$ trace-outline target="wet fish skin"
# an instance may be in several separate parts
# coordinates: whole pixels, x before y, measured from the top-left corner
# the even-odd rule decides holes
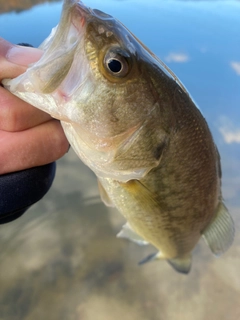
[[[234,233],[233,222],[226,208],[222,203],[220,158],[206,121],[181,83],[171,71],[128,30],[119,22],[105,13],[85,7],[81,1],[65,0],[62,17],[58,27],[41,47],[45,52],[43,58],[20,77],[5,82],[6,87],[15,94],[60,120],[71,145],[79,156],[97,175],[102,198],[105,203],[116,207],[124,216],[128,222],[118,236],[129,238],[140,244],[150,243],[160,251],[146,260],[165,259],[179,272],[188,273],[191,266],[191,253],[202,234],[213,253],[219,254],[227,250],[233,241]],[[116,73],[120,64],[122,69]]]

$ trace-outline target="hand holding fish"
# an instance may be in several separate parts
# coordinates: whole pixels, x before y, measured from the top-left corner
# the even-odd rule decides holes
[[[27,103],[21,100],[2,87],[0,87],[0,139],[1,143],[0,156],[0,174],[3,174],[46,164],[56,160],[64,155],[67,151],[69,144],[66,139],[59,121],[53,119],[47,114],[33,107]],[[38,49],[27,47],[16,46],[0,38],[0,81],[5,78],[13,78],[24,72],[29,64],[37,61],[42,56],[42,51]]]
[[[19,217],[34,203],[40,200],[48,191],[54,179],[56,165],[53,161],[59,158],[65,154],[69,146],[59,122],[44,112],[38,110],[15,96],[1,86],[0,87],[0,141],[1,145],[0,152],[0,224],[9,222]],[[0,82],[5,78],[13,78],[24,72],[29,64],[37,61],[42,56],[42,50],[26,47],[16,46],[0,38]]]

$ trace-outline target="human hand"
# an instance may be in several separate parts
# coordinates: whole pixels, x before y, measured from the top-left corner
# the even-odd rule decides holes
[[[7,173],[43,165],[54,161],[60,158],[67,152],[69,145],[59,121],[52,118],[47,114],[33,107],[12,94],[1,86],[0,87],[0,175]],[[13,78],[24,72],[29,64],[38,60],[42,54],[41,50],[29,47],[22,47],[14,45],[0,38],[0,82],[5,78]]]
[[[28,65],[38,60],[42,56],[42,51],[34,48],[16,46],[0,38],[0,224],[9,222],[18,218],[33,204],[41,199],[48,191],[54,179],[56,165],[54,161],[64,155],[69,148],[69,144],[63,132],[60,122],[52,118],[47,114],[37,109],[13,95],[1,86],[1,81],[5,78],[12,78],[16,77],[25,71]]]

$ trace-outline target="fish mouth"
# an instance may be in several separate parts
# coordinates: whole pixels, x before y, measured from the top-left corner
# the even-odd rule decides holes
[[[43,56],[37,62],[30,66],[25,73],[10,81],[10,85],[6,79],[4,85],[22,99],[30,103],[36,107],[48,113],[54,118],[68,122],[76,122],[76,116],[81,123],[82,114],[78,105],[79,97],[84,100],[88,96],[94,93],[95,87],[94,75],[91,68],[90,63],[89,54],[86,50],[86,38],[88,37],[87,30],[89,23],[97,21],[98,22],[105,20],[114,20],[111,15],[106,14],[99,10],[89,8],[80,1],[72,0],[65,0],[59,24],[54,28],[50,34],[39,47],[43,52]],[[101,34],[103,27],[98,31]]]
[[[91,15],[91,9],[87,8],[83,3],[75,0],[65,0],[59,24],[53,29],[50,34],[39,47],[43,52],[43,55],[37,62],[29,66],[25,73],[16,78],[11,80],[10,86],[7,79],[4,86],[24,100],[34,105],[38,108],[48,113],[58,120],[69,120],[69,116],[62,105],[70,100],[76,91],[81,91],[81,86],[86,80],[90,72],[89,66],[84,47],[84,43],[86,32],[87,21]],[[44,104],[39,102],[42,99],[48,99],[48,103]]]
[[[63,6],[62,14],[59,23],[52,31],[39,47],[39,49],[43,50],[43,54],[39,61],[29,66],[28,70],[16,81],[12,82],[12,91],[26,92],[40,94],[52,94],[56,98],[57,102],[67,102],[73,94],[81,87],[90,72],[88,59],[85,50],[85,39],[87,32],[87,26],[90,21],[96,20],[105,20],[114,19],[109,15],[104,13],[99,10],[89,8],[84,5],[82,1],[72,0],[65,0]],[[51,115],[59,119],[59,113],[51,112]],[[48,112],[47,107],[44,111]]]
[[[83,3],[75,0],[68,0],[63,3],[63,8],[59,24],[54,28],[51,33],[44,41],[39,48],[45,51],[53,51],[57,46],[62,52],[61,47],[65,50],[70,48],[84,36],[85,26],[87,18],[90,14],[90,9],[86,7]],[[58,45],[60,41],[61,45]]]
[[[66,102],[71,95],[83,84],[89,72],[88,64],[84,46],[88,23],[93,20],[108,20],[113,19],[111,16],[99,10],[89,8],[80,1],[72,0],[65,0],[63,7],[62,14],[59,25],[55,28],[47,39],[43,42],[39,48],[45,52],[43,56],[35,66],[35,69],[38,68],[37,77],[41,79],[41,73],[43,74],[42,78],[42,82],[45,86],[38,83],[39,92],[46,94],[57,92],[56,98],[60,99],[64,98]],[[56,76],[55,76],[47,71],[55,68],[56,72]],[[56,60],[58,66],[56,67]]]
[[[86,76],[89,71],[88,64],[84,48],[84,42],[86,31],[87,21],[91,15],[91,9],[86,7],[83,3],[75,0],[66,0],[64,3],[62,13],[59,24],[54,28],[50,34],[39,47],[44,53],[40,60],[27,71],[28,77],[32,85],[32,91],[29,85],[27,92],[35,92],[41,94],[52,94],[58,102],[66,102],[76,90],[85,80]],[[59,119],[59,116],[55,113],[51,113],[51,115]]]

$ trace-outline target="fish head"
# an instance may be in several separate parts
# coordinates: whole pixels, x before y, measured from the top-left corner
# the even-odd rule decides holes
[[[86,7],[81,1],[65,0],[59,25],[53,29],[50,35],[40,46],[44,53],[40,60],[28,68],[26,72],[17,78],[3,83],[12,92],[27,102],[61,120],[66,134],[72,146],[83,161],[99,174],[102,169],[97,170],[93,164],[99,161],[107,165],[117,158],[121,159],[122,167],[115,170],[124,171],[127,179],[139,176],[127,173],[133,172],[133,168],[149,168],[158,164],[155,155],[161,143],[158,138],[162,139],[161,123],[156,124],[150,121],[156,118],[160,96],[167,93],[163,86],[160,93],[161,84],[170,79],[168,72],[156,58],[123,24],[111,16],[100,11]],[[151,157],[150,164],[131,161],[127,164],[120,156],[128,151],[132,146],[134,150],[135,157],[143,158],[139,150],[148,149]],[[136,140],[142,140],[141,144],[136,147]],[[154,130],[156,137],[150,134],[150,130]],[[150,128],[145,128],[147,120]],[[131,158],[132,154],[126,156]],[[158,79],[154,79],[157,74]],[[168,99],[172,99],[170,94]],[[168,101],[164,101],[166,106]]]
[[[152,107],[153,100],[148,91],[149,87],[141,69],[141,54],[142,50],[135,38],[121,23],[109,15],[98,10],[88,8],[80,1],[69,0],[64,2],[62,16],[59,24],[45,41],[40,46],[44,53],[41,59],[27,70],[23,75],[12,81],[10,91],[22,93],[22,97],[35,105],[38,99],[38,107],[49,113],[54,117],[58,119],[79,124],[88,132],[106,137],[110,137],[120,134],[142,122]]]

